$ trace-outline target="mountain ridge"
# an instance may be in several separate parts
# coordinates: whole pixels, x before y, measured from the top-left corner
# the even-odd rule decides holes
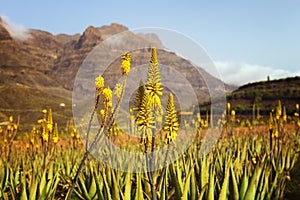
[[[115,23],[98,27],[90,26],[85,29],[82,34],[76,34],[72,35],[64,34],[53,34],[46,31],[34,29],[29,30],[30,37],[21,41],[12,37],[2,24],[4,20],[0,19],[0,102],[2,102],[0,109],[0,121],[6,120],[9,115],[15,115],[23,113],[20,120],[27,124],[24,129],[28,130],[31,126],[35,125],[38,117],[42,117],[41,110],[45,108],[52,108],[54,115],[62,126],[72,115],[72,92],[76,75],[79,68],[84,60],[95,47],[111,36],[129,30],[125,26]],[[183,70],[194,70],[194,66],[190,62],[179,57],[174,53],[160,50],[158,55],[160,63],[169,64],[173,64],[174,68],[184,74]],[[199,99],[209,98],[209,92],[206,87],[203,78],[191,71],[187,78],[191,81],[195,89]],[[153,34],[136,34],[129,32],[130,39],[136,43],[140,43],[155,44],[158,49],[163,47],[158,37]],[[150,57],[149,49],[138,49],[132,52],[134,58],[132,61],[132,66],[136,66],[149,61]],[[205,77],[215,84],[221,83],[221,81],[215,78],[200,68]],[[121,62],[116,60],[110,67],[118,68]],[[117,76],[114,73],[109,75],[108,80]],[[63,108],[58,106],[63,102],[67,106]],[[129,47],[136,45],[132,43],[125,43]],[[231,91],[230,87],[226,85],[226,90]],[[111,52],[102,52],[104,55]],[[26,109],[28,113],[24,115]],[[24,113],[19,111],[23,109]],[[146,41],[151,40],[151,43]]]

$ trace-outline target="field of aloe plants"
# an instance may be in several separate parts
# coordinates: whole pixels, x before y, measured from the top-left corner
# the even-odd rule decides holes
[[[114,92],[106,85],[103,76],[97,77],[95,83],[95,105],[90,117],[90,121],[86,123],[86,134],[79,134],[72,119],[68,122],[63,135],[52,117],[51,109],[42,111],[37,124],[30,133],[19,133],[18,128],[20,126],[18,117],[10,117],[7,122],[1,123],[0,136],[0,199],[106,199],[136,199],[263,199],[283,199],[289,193],[294,192],[299,184],[299,173],[300,131],[299,104],[295,106],[294,116],[287,116],[284,106],[278,100],[278,106],[274,108],[267,120],[261,125],[254,119],[241,122],[236,118],[236,114],[229,102],[223,115],[215,126],[210,125],[209,116],[203,117],[196,113],[189,125],[181,124],[175,106],[173,94],[164,94],[163,87],[160,78],[156,49],[153,48],[146,82],[141,81],[131,112],[133,116],[134,130],[140,137],[135,140],[127,136],[118,126],[116,119],[125,90],[127,76],[130,72],[130,62],[131,58],[129,53],[122,55],[121,73],[123,78],[121,83],[114,86]],[[92,156],[93,152],[103,143],[105,138],[128,151],[141,152],[140,156],[145,156],[144,173],[130,173],[132,166],[124,154],[111,158],[121,165],[127,162],[127,171],[118,170],[113,168]],[[176,146],[177,139],[192,130],[197,130],[196,137],[186,151],[175,161],[167,164],[167,158],[173,156],[171,148]],[[206,136],[218,132],[221,136],[211,150],[205,154],[200,151]],[[168,101],[164,114],[160,98],[163,94],[168,96]],[[153,156],[152,152],[166,146],[166,150],[162,157]],[[91,122],[95,117],[99,122],[99,126],[96,132],[92,133]],[[107,149],[99,149],[108,155],[111,151],[109,144]],[[165,164],[159,168],[155,167],[160,159]],[[158,135],[155,130],[160,130]],[[23,137],[15,137],[19,134]]]

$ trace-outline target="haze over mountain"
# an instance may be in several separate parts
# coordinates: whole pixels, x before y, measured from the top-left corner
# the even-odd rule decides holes
[[[52,108],[55,120],[60,124],[64,124],[68,118],[72,117],[72,92],[76,75],[79,68],[84,60],[95,47],[108,38],[113,35],[128,30],[125,26],[115,23],[107,26],[97,27],[90,26],[81,34],[70,35],[66,34],[62,34],[54,35],[48,32],[40,30],[28,30],[24,31],[26,37],[21,37],[15,34],[0,17],[0,121],[6,121],[9,115],[21,115],[21,123],[25,123],[24,130],[36,124],[37,119],[42,117],[41,110],[45,108]],[[188,61],[178,56],[174,53],[163,50],[163,46],[157,36],[152,34],[135,34],[130,32],[128,33],[130,40],[126,44],[127,48],[133,48],[139,43],[149,44],[147,48],[132,51],[132,66],[138,66],[149,62],[150,58],[150,47],[154,45],[158,48],[158,56],[160,64],[167,65],[172,65],[172,68],[179,71],[192,85],[199,100],[209,98],[209,93],[204,79],[209,80],[217,91],[223,89],[217,87],[223,83],[200,68],[201,75],[195,71],[195,67]],[[111,63],[111,69],[106,78],[108,84],[113,83],[120,73],[118,69],[121,63],[120,58]],[[100,52],[101,55],[109,55],[116,50],[111,48],[110,52]],[[89,88],[87,90],[93,91],[93,85]],[[226,90],[231,91],[230,87],[226,86]],[[188,99],[188,94],[184,94],[184,90],[181,91]],[[65,108],[59,105],[64,102]],[[85,89],[84,86],[76,85]],[[95,77],[90,77],[93,81]]]

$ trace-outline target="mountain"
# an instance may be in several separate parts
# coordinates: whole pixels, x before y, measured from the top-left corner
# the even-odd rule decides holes
[[[174,53],[162,49],[163,45],[157,36],[153,34],[136,34],[131,32],[124,26],[116,23],[106,26],[98,27],[90,26],[81,34],[67,35],[69,34],[62,34],[54,35],[46,31],[30,29],[29,31],[30,37],[25,40],[19,40],[10,35],[9,31],[5,27],[1,18],[0,20],[0,122],[7,120],[9,115],[20,115],[23,126],[23,130],[28,130],[35,124],[37,120],[43,116],[41,112],[43,108],[51,108],[53,111],[54,119],[63,127],[67,120],[72,117],[72,93],[77,72],[90,54],[99,45],[115,34],[128,31],[124,40],[119,49],[113,49],[114,46],[108,46],[107,49],[101,49],[97,51],[97,55],[94,59],[99,62],[110,61],[105,59],[114,54],[119,53],[117,58],[109,65],[110,71],[105,74],[107,82],[113,86],[119,76],[120,58],[123,49],[132,49],[132,66],[138,66],[149,62],[150,58],[150,47],[154,46],[158,47],[158,52],[159,62],[165,65],[170,65],[188,80],[189,80],[196,93],[198,100],[209,99],[209,92],[206,86],[205,79],[209,81],[217,92],[222,89],[215,87],[223,83],[200,68],[201,75],[195,71],[195,67],[188,61],[178,56]],[[76,87],[90,92],[94,92],[94,85],[85,85],[85,82],[93,83],[95,77],[84,77],[81,85],[76,83]],[[148,48],[134,49],[141,44],[145,44]],[[190,94],[183,90],[181,90],[187,100]],[[226,85],[227,92],[233,88]],[[60,106],[62,102],[66,105],[64,107]],[[139,78],[146,78],[144,75]]]

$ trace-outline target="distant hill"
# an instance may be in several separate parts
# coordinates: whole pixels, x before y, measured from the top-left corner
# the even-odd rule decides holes
[[[270,111],[275,108],[279,99],[282,105],[286,107],[287,113],[291,115],[295,112],[295,107],[296,103],[300,104],[300,77],[298,76],[296,77],[291,77],[280,79],[275,80],[263,81],[252,83],[247,84],[240,87],[227,96],[227,100],[232,103],[233,108],[237,111],[238,114],[252,114],[252,108],[254,102],[258,106],[260,110],[260,114],[265,115],[269,115]]]
[[[235,110],[237,118],[242,119],[252,119],[253,115],[253,104],[255,104],[255,115],[260,114],[263,118],[263,120],[267,120],[269,118],[270,112],[275,109],[278,104],[279,99],[281,101],[281,105],[285,107],[286,111],[289,116],[293,116],[296,108],[295,107],[296,103],[300,105],[300,76],[290,77],[279,79],[263,81],[255,82],[246,84],[239,87],[226,95],[227,102],[230,102],[231,108]],[[203,115],[210,111],[210,101],[199,102],[199,109]],[[225,112],[218,107],[218,99],[215,99],[216,106],[215,107],[215,115],[219,115],[220,118],[223,112]],[[198,107],[194,112],[199,112]]]
[[[29,30],[31,37],[24,41],[20,41],[12,37],[6,29],[0,17],[0,122],[7,120],[9,115],[20,115],[23,130],[29,130],[42,115],[41,111],[45,108],[52,108],[54,117],[54,120],[58,122],[60,126],[64,126],[67,120],[72,117],[72,92],[76,75],[79,68],[86,57],[96,46],[112,35],[128,30],[128,28],[122,25],[114,23],[108,26],[96,27],[90,26],[81,34],[67,35],[69,34],[60,34],[56,35],[40,30]],[[159,50],[158,52],[159,62],[166,65],[170,64],[190,81],[195,89],[198,99],[209,99],[209,92],[203,78],[197,73],[193,73],[194,67],[190,62],[179,57],[175,53]],[[158,37],[152,34],[136,34],[132,33],[130,42],[125,44],[134,47],[136,43],[143,42],[147,42],[158,47],[163,47]],[[132,66],[136,66],[143,63],[147,63],[150,59],[150,49],[143,49],[133,52]],[[202,76],[217,86],[221,81],[215,78],[200,68]],[[114,73],[107,74],[106,81],[113,82],[117,77]],[[120,64],[120,59],[111,64],[111,67],[119,68]],[[109,55],[114,49],[107,52],[99,52],[103,55]],[[226,85],[227,92],[232,91],[231,87]],[[86,89],[86,86],[78,85],[76,86]],[[93,90],[93,86],[88,86],[88,90]],[[65,108],[60,106],[61,102],[65,104]],[[120,73],[116,69],[115,73]],[[187,99],[189,94],[185,94]]]

